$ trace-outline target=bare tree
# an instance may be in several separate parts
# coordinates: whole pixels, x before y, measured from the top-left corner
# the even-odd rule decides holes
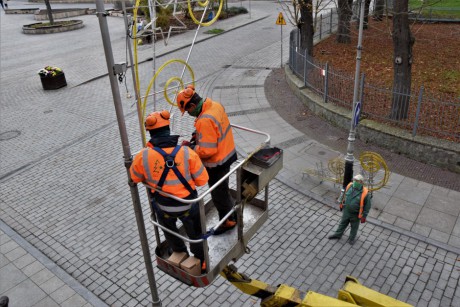
[[[54,20],[51,7],[49,0],[45,0],[45,3],[47,10],[48,17],[51,25],[55,24],[54,23]]]
[[[369,16],[370,6],[371,0],[362,0],[365,6],[364,15],[363,25],[363,29],[367,29],[368,27],[369,20]],[[361,10],[358,7],[358,18],[359,20]],[[359,22],[356,23],[356,28],[359,29]]]
[[[307,50],[307,54],[310,56],[313,56],[313,39],[314,35],[313,20],[313,11],[312,0],[299,0],[300,10],[300,22],[299,26],[301,35],[301,48]]]
[[[283,9],[289,16],[287,20],[298,28],[300,33],[300,44],[301,48],[307,50],[308,55],[313,56],[313,39],[314,35],[313,18],[313,5],[312,0],[292,0],[292,6],[283,2],[279,2]]]
[[[369,16],[370,6],[371,0],[364,0],[365,7],[364,20],[363,29],[367,29],[368,27],[369,20]]]
[[[313,28],[315,29],[317,28],[318,16],[322,11],[332,3],[335,3],[335,0],[316,0],[318,1],[313,1],[313,19],[314,23],[313,24]]]
[[[374,19],[380,21],[383,19],[384,10],[385,0],[375,0],[375,6],[374,15]]]
[[[415,42],[415,39],[410,30],[410,27],[408,15],[408,0],[399,0],[394,2],[393,12],[393,29],[392,34],[394,49],[394,69],[393,92],[391,113],[390,118],[398,120],[407,118],[408,114],[410,100],[411,84],[412,52],[412,48]]]
[[[337,37],[336,39],[338,43],[351,43],[350,32],[350,25],[352,14],[352,6],[353,0],[338,0],[338,26]]]

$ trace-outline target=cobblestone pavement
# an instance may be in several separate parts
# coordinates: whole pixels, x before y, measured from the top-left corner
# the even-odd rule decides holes
[[[1,15],[1,131],[20,131],[19,137],[1,141],[0,200],[1,221],[82,286],[108,305],[119,306],[147,306],[151,299],[124,167],[108,78],[102,77],[107,70],[102,50],[98,24],[95,16],[82,16],[86,27],[66,35],[57,34],[47,41],[41,36],[30,37],[19,34],[18,25],[28,23],[30,16],[7,16]],[[279,180],[274,180],[270,190],[270,218],[249,243],[252,253],[241,258],[236,264],[240,271],[252,277],[274,285],[285,283],[304,292],[311,290],[335,297],[347,274],[355,276],[366,286],[417,306],[460,306],[460,298],[458,254],[368,222],[362,227],[357,243],[351,246],[343,241],[330,241],[325,238],[337,224],[340,217],[337,211]],[[271,70],[279,66],[281,54],[278,29],[275,22],[279,7],[273,2],[253,1],[252,6],[253,23],[195,45],[190,63],[198,75],[198,90],[202,96],[209,96],[224,103],[233,123],[270,131],[273,145],[302,136],[271,109],[264,95],[264,82]],[[154,265],[159,294],[164,306],[258,306],[257,300],[239,291],[219,277],[208,287],[201,289],[187,287],[157,269]],[[11,284],[19,281],[7,280],[12,263],[17,269],[24,254],[3,231],[1,235],[0,295],[11,294]],[[47,64],[64,67],[68,83],[66,88],[51,92],[42,90],[36,71]],[[124,85],[120,85],[129,137],[133,151],[140,149],[139,126],[133,101],[125,96]],[[124,36],[122,19],[108,18],[109,26],[116,62],[125,61]],[[189,38],[194,33],[171,39],[171,45],[158,48],[159,62],[187,56],[188,49],[174,49],[173,44]],[[250,150],[260,139],[236,132],[240,153]],[[176,113],[176,130],[184,137],[191,134],[191,119],[186,116],[180,120]],[[143,93],[151,76],[152,67],[150,62],[140,66]],[[72,288],[84,300],[74,305],[98,305],[74,289],[74,284]],[[145,45],[139,52],[141,60],[153,55]],[[151,250],[155,245],[152,226],[147,224]],[[144,218],[149,216],[148,208],[144,205]],[[166,76],[157,81],[160,85],[167,80]],[[141,193],[142,202],[146,204],[145,193]],[[159,100],[159,106],[167,106],[163,100]],[[29,277],[35,285],[43,285]],[[132,87],[127,77],[127,88]],[[59,300],[53,300],[58,304],[65,305]]]

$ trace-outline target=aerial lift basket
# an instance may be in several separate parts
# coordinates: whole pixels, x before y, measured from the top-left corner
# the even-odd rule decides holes
[[[193,275],[178,266],[172,264],[167,260],[170,255],[168,243],[164,241],[158,244],[155,250],[158,268],[185,284],[196,287],[204,287],[210,284],[231,261],[235,261],[249,251],[247,244],[268,218],[268,184],[276,175],[283,166],[282,150],[268,147],[270,136],[265,133],[239,126],[231,125],[235,128],[255,133],[266,135],[267,139],[258,151],[242,160],[238,160],[222,180],[226,178],[236,178],[236,189],[230,189],[231,194],[235,201],[235,205],[232,211],[219,221],[217,210],[210,199],[205,203],[203,199],[216,186],[222,181],[219,181],[193,201],[200,201],[200,214],[205,217],[200,220],[207,222],[202,226],[209,236],[205,239],[200,239],[204,244],[206,264],[208,264],[206,273],[199,275]],[[237,215],[237,227],[220,235],[212,235],[214,229],[224,222],[235,211]],[[185,234],[183,227],[179,227],[179,234],[173,233],[187,242],[192,242]],[[261,190],[265,190],[264,197],[255,197]],[[157,227],[165,229],[151,218],[152,223]],[[271,155],[269,160],[267,154]],[[236,177],[231,175],[236,173]]]

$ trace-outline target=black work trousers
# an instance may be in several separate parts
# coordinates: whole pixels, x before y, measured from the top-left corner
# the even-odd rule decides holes
[[[186,233],[189,238],[193,240],[201,239],[202,234],[200,222],[199,207],[199,203],[194,203],[189,211],[173,213],[164,212],[154,204],[153,205],[157,214],[159,224],[179,234],[179,231],[176,224],[179,218],[184,226],[184,228]],[[168,244],[174,252],[186,252],[188,255],[188,250],[183,240],[176,236],[168,232],[164,231],[164,235]],[[199,243],[190,243],[190,249],[194,256],[204,262],[204,255],[203,242]]]
[[[229,187],[229,180],[228,178],[225,180],[211,192],[212,200],[218,212],[220,221],[233,207],[234,202],[230,194]],[[231,166],[219,166],[211,168],[206,168],[209,176],[208,184],[210,188],[212,186],[229,172]]]

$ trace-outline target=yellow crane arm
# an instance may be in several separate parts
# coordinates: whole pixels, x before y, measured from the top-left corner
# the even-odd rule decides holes
[[[233,265],[227,265],[220,274],[220,275],[226,279],[243,292],[252,296],[255,296],[261,299],[266,299],[266,298],[274,295],[277,289],[276,288],[265,283],[257,280],[249,279],[245,274],[237,272],[237,268]]]
[[[357,279],[350,276],[347,276],[344,286],[339,291],[338,298],[329,297],[309,290],[303,299],[301,299],[301,293],[296,289],[284,284],[274,287],[258,280],[251,279],[243,273],[239,273],[234,265],[230,265],[225,267],[220,274],[226,279],[243,292],[250,295],[260,298],[262,307],[278,307],[287,306],[310,307],[349,307],[358,306],[391,307],[410,307],[410,305],[368,288],[359,283]]]

